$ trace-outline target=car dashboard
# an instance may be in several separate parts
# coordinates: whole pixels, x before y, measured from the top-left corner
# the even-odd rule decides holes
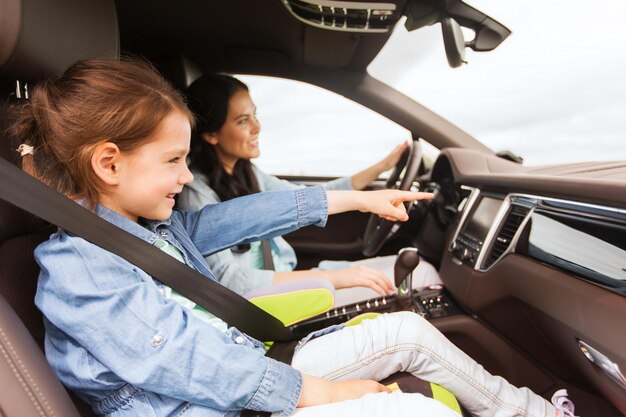
[[[626,253],[623,247],[626,230],[626,211],[621,209],[532,195],[510,193],[505,196],[482,191],[477,188],[468,188],[470,194],[464,202],[460,220],[449,248],[453,255],[453,262],[468,265],[480,272],[486,272],[510,253],[516,253],[566,272],[626,296],[626,270],[623,265]]]
[[[626,408],[626,380],[622,372],[626,368],[625,335],[622,322],[626,312],[626,166],[624,162],[579,164],[538,168],[530,168],[490,155],[464,149],[444,149],[435,162],[430,179],[438,198],[439,211],[453,212],[446,229],[439,271],[450,295],[466,312],[494,330],[526,354],[548,374],[606,397],[623,412]]]
[[[298,326],[307,331],[328,325],[343,323],[363,313],[411,309],[427,319],[463,350],[491,371],[548,396],[560,387],[568,387],[584,415],[618,416],[626,410],[626,382],[622,370],[626,368],[626,334],[623,330],[623,318],[626,313],[626,211],[624,201],[626,182],[620,179],[626,171],[625,163],[588,164],[542,168],[528,168],[493,155],[466,149],[449,148],[442,151],[428,174],[420,178],[421,188],[435,194],[427,217],[418,228],[407,225],[413,243],[428,260],[437,265],[445,286],[414,291],[411,305],[403,307],[395,296],[378,297],[333,309]],[[418,204],[411,217],[417,217]]]
[[[364,313],[411,309],[429,320],[452,341],[491,371],[546,395],[563,386],[574,393],[583,415],[617,416],[626,409],[626,354],[622,348],[626,343],[623,321],[626,311],[626,163],[603,163],[531,168],[479,151],[449,147],[441,152],[429,174],[420,178],[421,188],[435,194],[427,217],[417,229],[408,225],[413,243],[427,259],[438,265],[444,287],[422,289],[414,292],[411,305],[402,306],[395,296],[378,297],[358,303],[337,307],[298,326],[307,331],[331,324],[342,323]],[[420,211],[416,205],[412,218]]]

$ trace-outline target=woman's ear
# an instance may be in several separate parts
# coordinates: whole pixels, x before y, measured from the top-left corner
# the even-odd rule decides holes
[[[117,185],[119,181],[119,166],[117,165],[120,161],[121,152],[117,145],[110,142],[104,142],[97,145],[92,156],[91,161],[92,167],[97,175],[105,184],[112,185]]]
[[[201,134],[202,139],[206,142],[212,145],[217,145],[218,143],[217,134],[215,133],[211,133],[205,132]]]

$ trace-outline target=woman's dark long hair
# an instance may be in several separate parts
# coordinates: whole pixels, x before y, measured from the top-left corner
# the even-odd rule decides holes
[[[246,159],[239,159],[234,167],[232,175],[227,172],[219,160],[214,146],[205,141],[202,137],[202,133],[213,133],[219,131],[225,122],[228,113],[230,98],[239,91],[248,91],[248,87],[241,81],[231,76],[220,74],[212,74],[203,76],[194,82],[185,92],[189,108],[196,114],[197,122],[192,133],[190,156],[190,166],[192,170],[198,171],[208,177],[208,184],[216,193],[223,202],[233,198],[259,192],[259,186],[250,161]]]

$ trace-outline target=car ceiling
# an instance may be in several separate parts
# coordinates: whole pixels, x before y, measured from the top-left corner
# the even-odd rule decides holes
[[[322,87],[343,95],[387,117],[440,148],[461,146],[491,153],[489,149],[462,130],[407,97],[369,76],[366,69],[390,37],[391,33],[352,33],[322,29],[302,23],[291,14],[280,0],[210,0],[183,0],[176,2],[169,0],[116,0],[121,47],[122,53],[144,56],[154,63],[177,87],[184,89],[197,77],[204,73],[219,72],[276,76],[298,80]],[[409,3],[405,0],[392,0],[398,11],[404,11]]]
[[[122,51],[142,55],[156,62],[163,62],[181,53],[203,72],[218,71],[272,75],[305,80],[309,71],[332,70],[342,69],[349,72],[363,72],[387,41],[391,33],[350,33],[316,28],[305,24],[293,17],[280,0],[204,1],[193,0],[171,1],[137,0],[129,1],[117,0]],[[401,11],[404,1],[395,1]]]

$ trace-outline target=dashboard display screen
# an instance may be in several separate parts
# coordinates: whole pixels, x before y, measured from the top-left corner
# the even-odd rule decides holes
[[[489,197],[482,197],[470,214],[463,229],[463,234],[473,238],[478,241],[483,242],[489,230],[493,223],[497,213],[502,204],[502,200]]]

